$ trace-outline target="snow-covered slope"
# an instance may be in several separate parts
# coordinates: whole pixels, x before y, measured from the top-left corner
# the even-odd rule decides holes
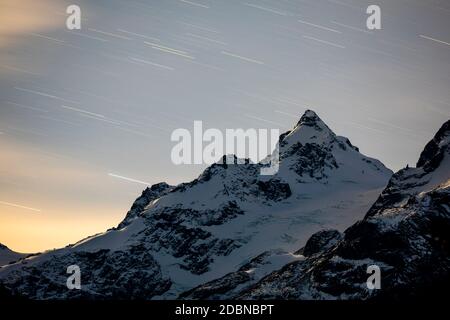
[[[11,250],[7,247],[4,245],[0,243],[0,266],[8,264],[11,262],[14,262],[26,256],[26,254],[23,254],[15,252]]]
[[[315,250],[302,250],[304,256],[272,273],[259,281],[240,280],[236,271],[223,278],[202,285],[182,295],[186,298],[213,298],[222,297],[244,299],[392,299],[422,298],[443,299],[442,293],[447,294],[450,281],[450,121],[447,121],[425,148],[421,155],[416,168],[406,168],[396,173],[364,219],[354,224],[341,235],[336,231],[322,232],[314,235],[308,242],[316,243]],[[381,270],[381,290],[369,290],[366,284],[368,278],[367,269],[369,265],[378,265]]]
[[[260,268],[259,277],[277,268],[281,261],[296,260],[298,256],[286,253],[301,247],[312,234],[324,228],[343,230],[367,211],[391,176],[391,172],[378,161],[364,156],[345,138],[336,136],[313,111],[307,110],[294,129],[280,136],[280,171],[272,176],[260,176],[261,164],[234,164],[218,163],[209,167],[194,181],[173,187],[161,183],[147,190],[138,198],[124,221],[115,229],[83,240],[72,246],[38,255],[21,263],[0,269],[0,282],[15,293],[38,299],[79,297],[102,298],[119,297],[169,299],[202,283],[218,278],[248,263],[255,256],[268,251],[273,268]],[[76,292],[65,289],[66,267],[72,264],[80,265],[83,275],[82,289]]]
[[[394,174],[386,188],[372,207],[367,214],[368,217],[378,215],[381,211],[387,207],[395,208],[400,207],[406,203],[412,196],[425,191],[429,191],[450,178],[450,161],[449,157],[450,147],[450,123],[448,120],[439,130],[431,141],[426,145],[417,162],[416,168],[405,168]]]

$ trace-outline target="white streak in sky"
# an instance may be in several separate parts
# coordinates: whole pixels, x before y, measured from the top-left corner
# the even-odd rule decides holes
[[[181,2],[195,6],[201,7],[204,8],[209,9],[209,6],[208,6],[194,2],[189,1],[185,0],[178,0]]]
[[[197,65],[214,70],[224,72],[222,71],[226,71],[225,70],[216,66],[208,64],[202,63],[192,60],[190,62]]]
[[[187,54],[187,52],[179,50],[164,46],[149,42],[145,41],[144,42],[144,43],[150,46],[154,49],[168,53],[169,53],[180,56],[190,59],[194,59],[195,58]]]
[[[103,42],[108,42],[108,40],[101,38],[93,36],[92,36],[78,32],[64,30],[70,34],[84,37],[94,40],[97,40]]]
[[[312,37],[307,36],[303,36],[304,38],[316,41],[322,43],[330,45],[336,47],[340,48],[345,49],[345,46],[340,45],[323,40]]]
[[[172,71],[174,70],[174,68],[167,66],[156,63],[141,59],[137,58],[129,57],[130,60],[138,62],[145,64],[150,65]]]
[[[82,113],[94,116],[101,118],[105,118],[105,116],[100,114],[90,112],[90,111],[85,110],[74,107],[67,106],[65,105],[61,105],[62,108],[74,111],[81,113]]]
[[[8,202],[0,201],[0,205],[1,204],[5,205],[19,208],[33,211],[37,212],[41,212],[41,210],[39,209],[29,207],[13,203]]]
[[[284,16],[287,16],[287,14],[288,13],[279,11],[265,7],[253,4],[248,3],[244,3],[245,6],[256,8],[264,11],[273,13]]]
[[[49,111],[47,110],[46,110],[34,107],[21,104],[13,102],[7,101],[5,103],[18,107],[24,108],[32,110],[41,112],[46,113]]]
[[[70,100],[58,97],[59,96],[56,96],[41,92],[29,89],[27,89],[19,87],[14,87],[14,89],[26,92],[35,94],[49,98],[55,99],[71,103],[77,103],[74,101]]]
[[[157,50],[172,54],[180,56],[186,58],[190,59],[194,59],[194,57],[187,55],[179,53],[174,51],[159,47],[151,47]]]
[[[228,56],[240,59],[244,61],[250,62],[262,65],[264,64],[264,62],[249,58],[234,54],[229,52],[223,51],[221,53]]]
[[[410,129],[393,124],[385,121],[370,117],[367,118],[367,119],[372,122],[373,122],[384,125],[384,126],[391,127],[391,128],[403,131],[404,133],[410,135],[410,136],[421,137],[421,135],[415,133],[415,130]]]
[[[344,24],[334,21],[332,21],[330,22],[339,26],[347,28],[351,30],[363,32],[368,34],[372,34],[372,32],[370,32],[370,31],[359,28]]]
[[[157,41],[161,41],[158,38],[152,37],[145,35],[137,33],[122,29],[118,28],[120,29],[117,29],[117,31],[128,34],[144,38],[151,40]]]
[[[186,53],[188,52],[177,49],[176,49],[169,47],[157,44],[145,41],[144,42],[144,43],[153,47],[161,48],[164,49],[178,53],[184,54],[188,54]]]
[[[419,35],[419,37],[423,38],[439,43],[444,44],[450,46],[450,43],[443,41],[430,37],[422,35]]]
[[[0,65],[1,68],[9,69],[9,70],[22,72],[23,73],[32,74],[30,75],[35,75],[35,76],[39,74],[37,74],[23,69],[10,66],[6,65]]]
[[[81,124],[68,121],[51,117],[45,116],[39,116],[39,118],[41,118],[45,120],[47,120],[63,123],[68,124],[74,126],[80,126]]]
[[[279,102],[267,97],[262,96],[257,94],[252,94],[254,93],[247,92],[237,89],[235,91],[247,96],[251,97],[252,98],[266,102],[268,102],[274,104],[279,105]]]
[[[225,45],[227,45],[227,43],[213,39],[197,35],[191,33],[187,33],[187,35],[192,37],[200,39],[211,42],[220,44]]]
[[[118,77],[119,75],[120,74],[110,72],[108,71],[102,70],[102,69],[90,66],[88,66],[76,63],[72,63],[73,66],[82,67],[80,68],[88,69],[90,71],[94,70],[99,72],[105,75],[113,77]]]
[[[131,178],[126,177],[119,175],[114,174],[112,173],[108,173],[108,177],[109,176],[120,179],[132,182],[134,182],[142,184],[149,186],[151,185],[150,183],[139,180],[138,180]]]
[[[90,119],[94,119],[95,120],[104,122],[118,126],[121,126],[122,124],[120,122],[110,119],[104,117],[100,117],[92,115],[85,113],[81,113],[80,111],[79,115]]]
[[[292,117],[296,119],[299,119],[299,115],[296,115],[282,111],[278,110],[274,110],[275,113],[277,113],[285,115]]]
[[[104,35],[108,35],[109,36],[118,38],[126,40],[132,40],[131,38],[116,34],[92,28],[88,28],[88,30],[99,33]]]
[[[268,120],[261,118],[246,114],[243,115],[245,116],[252,119],[261,121],[275,125],[283,127],[284,125],[279,123]]]
[[[383,130],[381,130],[364,125],[356,122],[347,121],[349,122],[341,122],[344,124],[349,124],[357,128],[365,130],[369,130],[375,132],[376,132],[383,135],[388,136],[388,134]]]
[[[285,97],[280,97],[278,98],[277,99],[277,100],[283,103],[291,104],[292,105],[299,107],[304,108],[304,104],[301,104]]]
[[[212,28],[207,28],[205,27],[192,24],[180,21],[178,21],[178,23],[200,30],[209,32],[219,34],[220,32],[216,30],[210,29]]]
[[[99,121],[113,125],[115,129],[123,131],[128,133],[137,135],[148,139],[152,139],[155,137],[144,133],[130,129],[123,127],[125,126],[123,125],[128,126],[126,125],[136,127],[136,126],[131,124],[125,123],[121,121],[109,118],[101,118],[87,114],[83,113],[79,113],[79,115],[93,120]],[[148,126],[156,128],[161,130],[164,131],[171,132],[165,129],[154,125],[148,124],[145,125]]]
[[[337,30],[326,27],[319,25],[308,22],[301,20],[297,20],[301,23],[318,28],[320,28],[320,29],[329,31],[337,33],[343,33]]]
[[[359,10],[360,8],[358,6],[352,5],[345,3],[335,0],[326,0],[332,3],[338,4],[344,6],[346,6],[352,8],[357,9]]]
[[[40,34],[36,33],[29,33],[30,35],[42,38],[53,41],[60,43],[64,43],[65,41],[50,37]]]

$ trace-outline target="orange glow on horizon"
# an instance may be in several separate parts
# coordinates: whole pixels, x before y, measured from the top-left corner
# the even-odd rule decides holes
[[[33,253],[63,247],[69,244],[72,244],[86,237],[99,233],[104,232],[108,229],[117,225],[123,217],[123,214],[111,208],[105,212],[98,212],[98,210],[89,215],[79,215],[75,212],[66,216],[58,216],[53,214],[39,213],[28,211],[25,209],[10,207],[0,204],[0,242],[7,246],[14,251],[24,253]],[[71,207],[69,211],[74,211]],[[87,209],[79,209],[84,211]],[[68,210],[64,213],[69,213]]]
[[[58,157],[32,145],[9,141],[5,135],[0,141],[0,242],[16,252],[31,253],[62,247],[98,233],[104,232],[108,229],[117,225],[124,217],[132,202],[142,190],[142,186],[129,184],[114,180],[96,166],[78,162],[76,159]]]

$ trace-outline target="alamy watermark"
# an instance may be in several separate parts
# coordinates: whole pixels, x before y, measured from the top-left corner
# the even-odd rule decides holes
[[[175,165],[188,164],[204,164],[211,165],[215,163],[221,163],[225,155],[237,155],[237,164],[246,164],[245,158],[255,163],[259,163],[263,165],[260,171],[260,175],[273,175],[277,173],[279,168],[279,151],[278,147],[279,135],[279,129],[226,129],[224,135],[221,130],[214,128],[210,128],[204,131],[202,121],[194,121],[193,130],[193,134],[187,129],[183,128],[179,128],[173,131],[171,135],[171,141],[178,143],[172,148],[171,155],[171,160]],[[227,156],[225,160],[226,164],[235,164],[235,157]],[[270,156],[267,155],[273,150]]]
[[[69,5],[66,9],[66,13],[69,15],[66,20],[66,25],[67,29],[72,30],[80,30],[81,28],[81,8],[77,5],[71,4],[73,5]]]
[[[368,265],[366,272],[371,275],[367,278],[366,284],[368,289],[371,290],[377,289],[381,289],[381,271],[379,266],[375,265],[370,265],[369,267]]]
[[[71,275],[67,278],[66,285],[69,290],[75,290],[73,289],[80,290],[81,288],[81,271],[79,266],[77,265],[71,265],[67,267],[66,273]]]
[[[367,14],[370,14],[366,21],[366,25],[367,29],[372,30],[380,30],[381,28],[381,10],[380,6],[376,5],[369,5],[366,11]]]

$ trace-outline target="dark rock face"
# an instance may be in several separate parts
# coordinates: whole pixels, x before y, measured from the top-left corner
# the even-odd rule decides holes
[[[353,294],[357,297],[368,298],[397,299],[424,295],[425,288],[432,288],[450,276],[450,258],[447,247],[450,231],[450,210],[444,203],[450,203],[450,189],[448,186],[411,199],[404,208],[400,209],[397,213],[401,217],[385,217],[379,216],[365,220],[351,227],[345,234],[345,239],[336,247],[334,259],[329,259],[328,264],[318,268],[315,273],[318,277],[318,282],[322,282],[321,290],[336,294],[346,293]],[[380,266],[382,271],[382,290],[356,290],[354,283],[362,283],[361,279],[367,278],[366,269],[367,265],[357,267],[353,261],[363,261],[367,259]],[[332,282],[346,283],[346,292],[335,285],[325,285]],[[343,270],[330,277],[326,276],[326,270]],[[340,257],[339,262],[335,263],[336,257]]]
[[[233,299],[238,297],[241,293],[250,288],[258,281],[255,277],[252,271],[256,269],[264,266],[274,253],[274,252],[267,251],[257,256],[241,267],[236,271],[228,274],[220,278],[201,285],[183,293],[178,297],[181,299]],[[302,254],[306,256],[312,256],[326,251],[336,244],[344,236],[336,230],[324,230],[316,233],[309,239],[304,248],[294,253],[297,254]],[[303,261],[299,261],[295,264],[304,265]]]
[[[239,293],[234,297],[235,299],[254,300],[271,300],[278,299],[282,300],[293,299],[299,299],[299,295],[301,288],[302,275],[312,266],[307,260],[305,261],[299,261],[288,264],[279,270],[270,274],[262,279],[261,281],[254,285],[246,288]],[[310,299],[314,299],[314,297],[308,297]],[[300,297],[304,299],[309,299],[304,297]]]
[[[227,294],[235,289],[240,285],[245,284],[251,280],[251,275],[247,272],[242,270],[238,270],[238,271],[230,273],[220,278],[199,286],[183,293],[178,297],[179,299],[196,300],[214,300],[223,299]]]
[[[283,182],[279,179],[272,179],[268,181],[258,181],[257,184],[259,189],[266,199],[273,201],[278,201],[286,199],[290,197],[292,193],[289,184]]]
[[[159,220],[150,222],[144,232],[145,236],[145,241],[149,246],[148,248],[158,252],[165,249],[171,252],[175,258],[182,258],[183,263],[180,267],[195,274],[201,274],[208,271],[214,256],[225,256],[240,245],[231,239],[220,239],[215,237],[209,232],[197,227],[188,227],[184,225],[179,221],[172,219],[177,213],[170,215],[168,219],[163,215],[152,217]]]
[[[290,167],[301,177],[305,175],[320,180],[327,178],[325,171],[326,168],[333,169],[339,167],[330,149],[314,143],[308,143],[304,145],[298,143],[293,145],[289,151],[290,155],[296,155],[297,161]]]
[[[20,296],[33,299],[141,299],[147,299],[153,296],[166,291],[171,285],[170,280],[162,276],[160,267],[143,246],[135,246],[126,251],[119,251],[101,250],[93,252],[76,252],[58,256],[44,262],[38,267],[25,265],[20,272],[13,271],[9,278],[3,281],[0,285],[13,296]],[[66,285],[66,280],[69,275],[66,272],[68,265],[79,265],[81,272],[81,290],[69,290]]]
[[[303,255],[308,257],[318,253],[324,252],[325,251],[334,245],[340,240],[342,239],[343,235],[339,231],[335,230],[323,230],[314,234],[309,238],[302,251]]]
[[[269,264],[270,264],[269,259],[278,254],[282,254],[285,252],[267,251],[252,259],[240,267],[237,271],[229,273],[222,277],[198,286],[179,295],[178,299],[185,299],[189,300],[194,299],[212,300],[227,299],[234,299],[237,294],[245,288],[247,288],[258,281],[259,279],[255,274],[255,270],[259,268],[263,268]]]
[[[343,137],[343,143],[341,140],[339,144],[342,149],[345,150],[346,150],[346,147],[349,147],[359,152],[359,148],[353,145],[348,138]]]
[[[417,167],[425,167],[427,172],[431,171],[437,167],[442,159],[443,154],[448,147],[448,144],[441,145],[444,140],[450,135],[450,119],[442,126],[435,136],[425,147],[421,154],[417,163]]]
[[[192,225],[205,226],[220,225],[244,213],[240,208],[235,201],[229,201],[222,204],[221,208],[214,210],[210,209],[200,210],[187,208],[183,208],[180,206],[169,207],[164,207],[151,213],[151,218],[147,219],[146,222],[154,226],[154,222],[159,222],[163,224],[167,222],[173,224],[180,224],[188,219]]]

